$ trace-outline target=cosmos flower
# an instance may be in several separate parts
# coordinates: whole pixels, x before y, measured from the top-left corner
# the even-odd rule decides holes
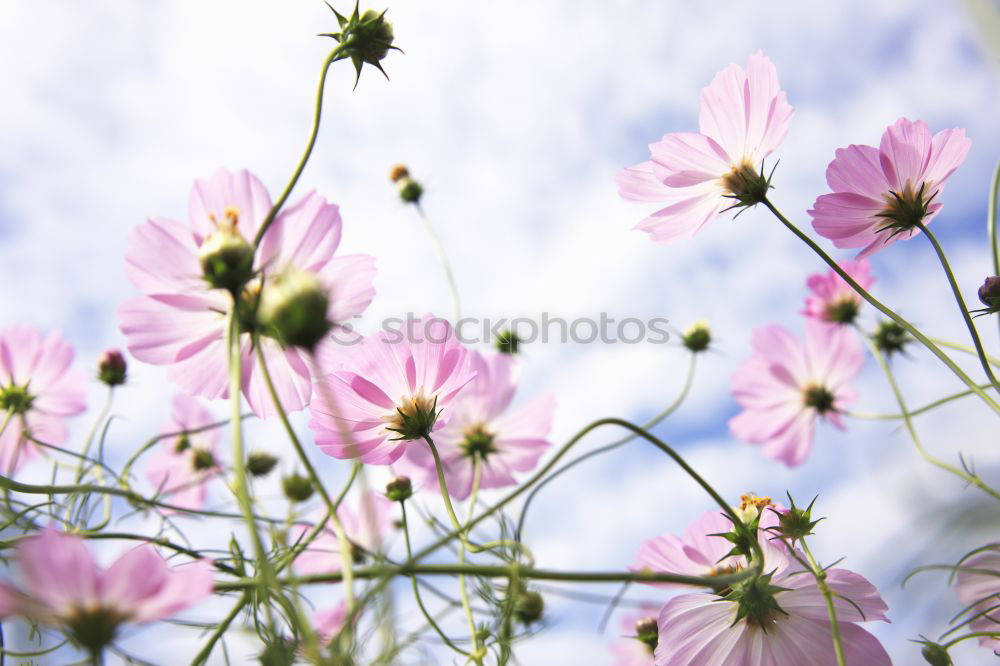
[[[785,666],[792,664],[831,666],[835,664],[831,625],[822,594],[815,580],[780,542],[774,541],[764,522],[774,520],[768,498],[752,498],[740,512],[744,521],[749,517],[745,511],[761,512],[757,537],[763,552],[766,575],[749,578],[722,590],[685,594],[674,597],[659,612],[655,666]],[[826,570],[828,586],[836,593],[834,603],[848,666],[888,666],[892,663],[877,639],[856,623],[884,619],[887,608],[876,589],[863,577],[846,569],[830,568]],[[733,545],[722,536],[695,536],[703,529],[731,531],[731,522],[724,526],[705,514],[682,537],[663,544],[661,561],[671,566],[689,561],[704,572],[705,564],[729,552]],[[743,556],[729,557],[726,566],[730,573],[747,567]]]
[[[393,527],[392,509],[394,503],[380,495],[370,491],[363,494],[356,510],[342,505],[338,511],[338,516],[344,528],[346,535],[352,546],[352,557],[354,561],[363,561],[367,555],[382,551],[386,540]],[[315,575],[339,571],[343,566],[338,536],[332,524],[328,523],[320,533],[294,561],[295,570],[302,575]],[[292,532],[293,543],[311,531],[312,526],[298,525]]]
[[[0,334],[0,407],[7,422],[0,437],[0,473],[11,477],[23,463],[37,453],[37,446],[30,441],[29,437],[48,444],[61,445],[68,439],[69,433],[65,418],[84,412],[86,380],[81,370],[70,367],[74,356],[74,349],[54,331],[45,337],[35,328],[18,325],[6,328]]]
[[[346,603],[342,601],[338,604],[330,608],[317,612],[313,617],[313,626],[317,635],[322,643],[328,644],[339,634],[345,623],[347,618],[347,610]]]
[[[76,644],[95,654],[114,640],[122,624],[149,623],[164,619],[200,602],[213,594],[214,579],[211,564],[204,559],[171,568],[151,545],[142,545],[124,552],[106,571],[97,565],[83,538],[44,528],[39,533],[25,538],[18,543],[16,554],[23,586],[0,585],[0,617],[19,613],[39,623],[62,628]]]
[[[169,377],[187,394],[212,399],[227,396],[226,319],[234,301],[228,290],[227,271],[239,273],[251,243],[272,205],[264,185],[249,172],[220,170],[209,179],[196,181],[190,197],[188,225],[165,218],[152,218],[132,231],[126,259],[127,276],[143,295],[124,303],[119,310],[120,325],[132,354],[144,362],[170,366]],[[311,397],[311,375],[305,351],[283,345],[257,324],[255,313],[263,291],[283,274],[305,271],[313,274],[329,295],[328,319],[336,326],[363,312],[373,297],[374,258],[362,255],[335,255],[341,236],[342,221],[337,207],[313,191],[283,209],[266,234],[244,277],[249,279],[241,289],[237,314],[241,332],[243,393],[254,412],[263,418],[276,413],[257,364],[258,353],[264,356],[283,407],[290,412],[306,407]],[[259,333],[259,347],[252,344],[252,333]]]
[[[766,194],[769,184],[762,171],[763,160],[776,150],[787,132],[793,110],[782,91],[772,62],[759,51],[749,56],[746,71],[735,63],[720,71],[701,93],[699,123],[700,133],[670,133],[650,146],[651,160],[623,170],[617,178],[621,197],[636,201],[665,201],[668,205],[637,224],[637,228],[649,233],[655,242],[669,243],[682,236],[692,236],[726,209],[757,204]]]
[[[476,457],[482,461],[480,488],[497,488],[517,484],[515,473],[531,471],[550,444],[547,439],[554,410],[554,398],[550,395],[539,397],[515,410],[509,410],[515,394],[517,382],[517,359],[509,354],[493,353],[488,355],[472,352],[472,366],[477,376],[455,399],[448,422],[434,434],[434,440],[441,456],[449,494],[456,499],[465,499],[471,494]],[[438,484],[435,464],[428,446],[414,446],[407,449],[404,467],[422,476],[426,486],[436,488]]]
[[[449,324],[428,314],[422,320],[409,320],[406,331],[381,331],[348,348],[342,359],[339,369],[317,380],[317,398],[311,406],[312,418],[308,426],[316,433],[315,442],[326,454],[343,459],[359,458],[362,462],[372,464],[392,464],[401,457],[410,441],[420,439],[444,426],[452,412],[453,399],[475,376],[469,352],[458,340]]]
[[[613,666],[653,666],[654,662],[653,652],[656,646],[658,635],[658,626],[657,621],[658,609],[651,607],[644,612],[627,614],[623,619],[620,625],[620,637],[611,644],[610,648],[614,657]]]
[[[813,227],[821,235],[833,241],[837,248],[862,248],[857,258],[868,256],[900,238],[908,239],[920,232],[919,224],[928,225],[941,208],[939,198],[945,181],[963,162],[971,146],[963,129],[955,128],[942,131],[932,137],[926,122],[901,118],[883,133],[879,148],[865,145],[852,145],[837,150],[825,173],[832,193],[819,196],[809,212],[813,219]]]
[[[861,297],[848,283],[831,269],[825,273],[818,273],[810,275],[807,280],[807,286],[812,293],[807,297],[803,314],[809,317],[832,324],[850,324],[855,320],[863,302]],[[867,292],[876,280],[871,274],[871,267],[867,260],[862,259],[857,261],[847,260],[839,262],[840,267]]]
[[[170,433],[182,433],[173,438],[161,440],[155,453],[150,457],[145,470],[146,475],[157,491],[157,495],[171,505],[196,510],[204,508],[208,480],[220,471],[217,459],[217,445],[220,432],[215,428],[198,432],[189,432],[209,425],[216,421],[210,412],[197,399],[178,393],[173,400],[173,411],[171,421],[164,431]]]
[[[764,455],[794,467],[804,462],[812,448],[815,423],[818,417],[843,430],[841,412],[858,396],[849,383],[859,374],[863,361],[863,353],[857,337],[845,327],[834,327],[814,319],[807,319],[805,344],[779,325],[772,325],[756,330],[752,338],[753,355],[738,368],[731,381],[732,393],[744,410],[729,421],[730,430],[735,437],[749,443],[762,445]]]
[[[964,561],[958,569],[956,577],[956,586],[959,599],[967,607],[964,620],[972,619],[967,628],[973,632],[989,632],[1000,633],[1000,544],[991,544],[981,552]],[[1000,637],[980,636],[979,644],[996,652],[1000,650]]]

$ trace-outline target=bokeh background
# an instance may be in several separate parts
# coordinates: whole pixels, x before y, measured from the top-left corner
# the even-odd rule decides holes
[[[953,561],[970,548],[997,537],[996,507],[920,460],[895,422],[850,421],[847,433],[820,428],[813,456],[792,471],[729,436],[725,421],[738,411],[727,390],[731,372],[748,353],[752,329],[776,321],[801,334],[805,277],[823,265],[762,209],[719,219],[693,240],[659,247],[631,227],[651,209],[619,200],[613,180],[619,168],[646,159],[646,145],[666,132],[697,129],[698,92],[720,68],[760,48],[773,59],[796,114],[780,156],[774,199],[790,218],[807,227],[806,209],[825,188],[823,172],[838,145],[877,142],[884,127],[901,116],[925,119],[933,129],[967,127],[974,148],[943,194],[944,210],[934,224],[970,301],[989,268],[985,221],[990,173],[1000,153],[997,2],[866,0],[819,3],[513,1],[498,3],[443,1],[388,3],[403,55],[395,52],[384,61],[391,83],[369,70],[352,93],[353,71],[347,64],[333,68],[320,140],[299,188],[317,188],[343,207],[345,249],[378,257],[377,297],[361,328],[406,311],[450,314],[449,294],[433,249],[413,211],[400,204],[387,177],[390,166],[404,161],[426,188],[425,206],[451,258],[466,312],[473,316],[666,317],[678,328],[706,318],[718,338],[714,351],[704,357],[686,406],[656,430],[734,502],[744,490],[808,500],[816,493],[823,521],[813,549],[827,563],[837,559],[876,582],[889,604],[892,623],[874,627],[899,665],[921,663],[913,637],[938,635],[960,606],[942,574],[926,574],[901,587],[902,576],[919,564]],[[335,29],[334,17],[321,1],[0,1],[0,324],[26,323],[65,332],[86,368],[104,347],[123,344],[114,311],[134,290],[125,278],[123,259],[128,231],[152,214],[184,219],[189,185],[220,167],[252,169],[275,192],[282,188],[305,143],[318,67],[333,43],[315,34]],[[542,492],[525,535],[541,566],[574,569],[624,568],[644,538],[682,529],[712,503],[663,456],[637,443],[583,465]],[[547,344],[525,348],[523,397],[549,390],[557,395],[556,443],[597,416],[616,415],[642,422],[671,401],[682,381],[687,357],[678,345]],[[967,333],[928,243],[919,238],[875,255],[876,295],[935,336],[967,342]],[[603,634],[597,627],[605,606],[571,600],[548,594],[547,630],[520,648],[520,664],[609,664],[607,644],[621,634],[617,614]],[[1000,430],[985,409],[968,398],[917,420],[930,450],[953,463],[961,451],[992,484],[1000,483]],[[107,444],[110,457],[124,456],[165,424],[171,391],[163,370],[133,363],[128,387],[119,394]],[[893,361],[912,406],[962,388],[926,352]],[[185,663],[196,648],[195,631],[169,627],[133,632],[122,645],[156,664]],[[859,411],[895,411],[882,375],[870,360],[860,381]],[[273,423],[254,428],[251,444],[283,455],[286,472],[294,466]],[[970,644],[954,654],[962,666],[995,662],[993,655]],[[249,659],[249,644],[235,634],[228,644],[234,664]],[[409,662],[450,663],[430,642]],[[192,538],[219,536],[210,524],[182,522]],[[995,321],[980,319],[984,339],[997,352]],[[348,466],[324,459],[322,470],[334,483]],[[340,598],[332,585],[312,595],[321,607]],[[626,598],[663,600],[658,592],[632,589]],[[209,621],[218,607],[209,604],[188,616]],[[597,433],[581,449],[607,442],[618,433]],[[43,480],[50,468],[39,462],[24,474]],[[279,493],[266,484],[257,490],[266,503]],[[611,596],[614,586],[587,590]],[[94,381],[92,405],[102,396]]]

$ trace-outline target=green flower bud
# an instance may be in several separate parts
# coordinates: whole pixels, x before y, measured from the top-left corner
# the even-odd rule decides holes
[[[237,229],[239,212],[234,209],[226,209],[226,221],[217,223],[217,229],[202,242],[198,254],[204,278],[212,287],[226,290],[237,295],[253,275],[253,248]]]
[[[786,511],[775,511],[778,517],[778,525],[769,530],[793,543],[812,534],[815,527],[823,518],[812,520],[811,511],[817,498],[814,498],[808,507],[804,509],[796,507],[794,500],[789,493],[791,508]]]
[[[263,477],[270,473],[274,468],[279,460],[275,457],[265,452],[253,452],[248,457],[246,463],[246,469],[253,477]]]
[[[514,603],[514,614],[518,621],[525,625],[530,625],[540,620],[544,612],[544,600],[540,593],[530,590],[522,590],[516,597]]]
[[[712,341],[711,331],[707,322],[700,321],[693,324],[682,333],[682,344],[690,351],[694,353],[699,353],[708,349]]]
[[[946,648],[938,644],[930,642],[925,642],[923,647],[921,653],[926,662],[934,666],[953,666],[953,662]]]
[[[279,274],[265,286],[261,294],[257,315],[258,321],[264,333],[276,339],[284,345],[312,349],[327,335],[332,325],[327,316],[329,300],[326,290],[311,272],[290,268]]]
[[[638,620],[635,627],[636,635],[636,639],[643,643],[649,648],[651,652],[657,647],[658,641],[658,623],[656,617],[647,617]]]
[[[413,494],[412,483],[409,477],[405,476],[398,476],[389,481],[386,486],[386,496],[391,500],[395,502],[402,502],[410,498]]]
[[[313,495],[314,489],[312,482],[309,478],[301,476],[297,474],[293,474],[282,479],[282,485],[285,496],[292,502],[305,502]]]
[[[502,353],[514,355],[518,353],[520,340],[514,331],[506,330],[499,333],[495,342],[496,349]]]
[[[127,365],[122,353],[116,349],[109,349],[102,353],[98,360],[98,380],[109,386],[117,386],[125,383],[126,379]]]
[[[196,471],[205,471],[216,467],[216,462],[211,451],[201,448],[196,448],[193,453],[192,463],[193,467]]]
[[[391,24],[385,20],[385,11],[380,13],[373,10],[367,10],[363,13],[359,12],[358,2],[352,14],[347,18],[327,3],[336,16],[340,29],[339,33],[324,33],[320,36],[331,37],[340,44],[341,53],[340,58],[349,58],[355,67],[357,77],[355,85],[359,79],[362,68],[366,63],[373,66],[386,75],[379,62],[387,56],[389,50],[400,50],[392,45],[394,36]]]
[[[889,356],[895,353],[900,353],[905,351],[905,347],[913,340],[905,328],[893,321],[886,320],[879,323],[878,327],[873,335],[873,340],[876,347],[885,354]]]
[[[423,187],[411,177],[409,172],[405,165],[400,164],[393,167],[390,173],[390,179],[396,184],[401,200],[405,203],[419,204],[421,198],[423,193]]]

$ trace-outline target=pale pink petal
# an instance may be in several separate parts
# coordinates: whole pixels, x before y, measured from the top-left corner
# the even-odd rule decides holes
[[[143,604],[149,599],[155,597],[166,584],[170,574],[166,563],[151,545],[141,545],[122,554],[101,577],[100,597],[105,607],[114,609],[129,618],[138,613]]]
[[[949,177],[964,161],[971,147],[971,141],[966,137],[965,130],[960,128],[954,128],[939,132],[933,137],[930,157],[924,177],[927,181],[937,184],[941,183]]]
[[[248,241],[252,239],[271,207],[271,201],[266,189],[257,177],[245,170],[231,172],[220,168],[210,178],[196,180],[191,192],[189,202],[189,215],[190,223],[199,243],[216,229],[217,222],[225,220],[227,209],[232,208],[238,212],[239,220],[237,227],[240,232]]]
[[[198,257],[198,244],[190,229],[178,222],[163,218],[153,218],[133,229],[129,236],[129,244],[126,253],[126,272],[132,284],[146,294],[159,293],[196,293],[207,290],[208,286],[202,278],[202,270]]]
[[[70,535],[46,528],[35,535],[25,538],[19,543],[17,551],[26,591],[30,596],[49,607],[56,615],[65,616],[76,607],[86,607],[99,602],[100,574],[83,538]]]
[[[644,202],[656,202],[671,198],[671,193],[677,190],[665,186],[655,175],[653,162],[648,161],[623,169],[616,177],[620,196],[628,200]]]
[[[897,193],[901,193],[909,183],[912,188],[916,189],[924,179],[924,174],[930,158],[932,138],[928,126],[922,121],[912,121],[901,117],[896,123],[886,129],[882,137],[879,150],[881,166],[888,182]]]
[[[373,283],[376,270],[374,257],[366,255],[343,255],[332,258],[318,273],[318,277],[328,290],[330,303],[327,315],[330,321],[337,325],[343,324],[358,316],[370,305],[375,293]]]
[[[167,618],[201,602],[211,596],[214,591],[215,579],[213,567],[208,560],[198,560],[170,568],[165,582],[154,595],[146,597],[137,608],[131,620],[140,623],[153,622]]]

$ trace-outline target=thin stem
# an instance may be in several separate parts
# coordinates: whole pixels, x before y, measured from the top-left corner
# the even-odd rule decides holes
[[[1000,495],[976,476],[971,475],[965,471],[939,460],[926,451],[912,421],[912,413],[908,410],[905,400],[892,371],[883,353],[863,331],[858,331],[885,375],[898,405],[907,431],[919,454],[928,462],[960,478],[990,495],[996,499],[1000,500]]]
[[[191,662],[191,666],[200,666],[205,663],[211,654],[215,645],[222,636],[227,630],[229,626],[249,601],[248,593],[244,593],[230,611],[219,623],[211,635],[206,643]]]
[[[419,216],[422,221],[431,240],[442,266],[448,284],[455,313],[455,318],[456,324],[461,318],[461,313],[460,300],[456,281],[444,247],[437,233],[421,205],[418,203],[414,204]]]
[[[977,355],[977,351],[974,347],[936,338],[930,338],[934,343],[942,347],[948,348],[963,352],[972,355]],[[985,355],[990,364],[996,367],[1000,367],[1000,359],[999,359],[988,354]]]
[[[941,398],[916,409],[910,410],[907,416],[912,417],[931,411],[936,408],[962,398],[974,394],[970,389]],[[843,413],[850,418],[869,420],[892,420],[905,419],[907,415],[901,414],[889,414],[862,412],[853,412],[849,411]],[[982,384],[979,388],[990,388],[991,384]]]
[[[107,396],[100,412],[85,440],[74,482],[79,483],[82,479],[85,473],[85,464],[98,429],[110,410],[113,401],[114,391],[114,386],[109,386],[107,392]]]
[[[290,180],[262,223],[253,241],[254,249],[258,248],[266,232],[271,225],[294,188],[310,157],[317,139],[321,120],[323,100],[327,75],[329,68],[336,60],[340,59],[344,46],[340,45],[331,52],[323,64],[316,94],[313,122],[305,150]]]
[[[810,551],[805,539],[800,539],[799,542],[807,558],[811,571],[824,598],[830,622],[836,662],[838,666],[846,666],[846,662],[841,639],[839,623],[837,619],[836,611],[831,590],[826,581],[826,572],[820,567]]]
[[[1000,414],[1000,405],[988,395],[946,354],[918,329],[895,312],[876,299],[860,285],[831,257],[814,241],[786,218],[773,204],[769,199],[765,198],[763,203],[779,221],[811,249],[864,299],[873,306],[905,329],[944,363],[947,367],[996,412]]]
[[[439,453],[429,434],[425,434],[423,438],[428,445],[434,459],[438,482],[440,491],[445,507],[453,528],[463,542],[466,538],[466,533],[467,527],[463,527],[458,518],[453,506],[447,486],[446,480],[443,468],[443,464]]]
[[[469,629],[473,648],[472,659],[481,666],[483,662],[484,653],[480,650],[479,642],[474,619],[466,585],[465,577],[463,573],[459,578],[459,593]],[[482,471],[482,458],[478,454],[474,456],[474,472],[473,483],[470,495],[466,520],[466,537],[468,534],[468,524],[472,518],[481,483]],[[466,539],[460,539],[458,547],[458,563],[464,566],[466,557]]]
[[[939,259],[966,325],[972,338],[975,349],[986,375],[996,390],[1000,393],[1000,383],[995,376],[982,343],[975,324],[969,312],[956,279],[944,252],[935,235],[919,221],[918,226],[931,243]]]
[[[1000,194],[1000,163],[999,161],[995,169],[991,185],[987,221],[987,227],[992,257],[993,270],[992,274],[995,276],[1000,276],[1000,238],[998,238],[997,212],[998,206],[998,194]],[[996,317],[998,325],[1000,327],[1000,317]]]

